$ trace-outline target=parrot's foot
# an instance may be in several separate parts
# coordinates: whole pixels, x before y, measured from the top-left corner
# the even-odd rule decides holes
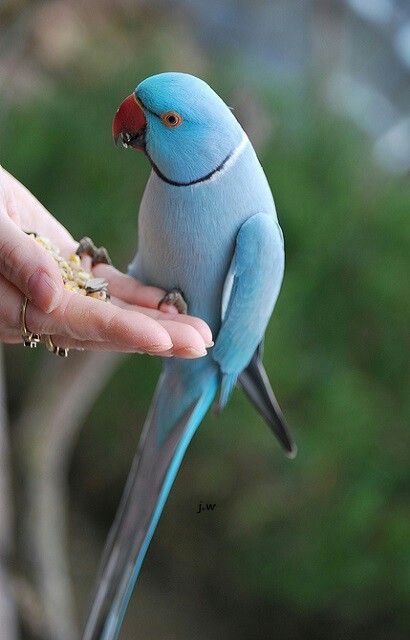
[[[158,304],[158,309],[160,309],[163,304],[173,305],[177,310],[180,314],[187,314],[188,307],[183,295],[183,292],[179,288],[175,288],[166,293],[166,294],[160,301]]]
[[[91,257],[92,261],[92,267],[99,263],[112,264],[110,257],[106,248],[102,247],[97,248],[92,240],[88,237],[85,237],[80,240],[76,253],[76,254],[80,256],[85,254]]]

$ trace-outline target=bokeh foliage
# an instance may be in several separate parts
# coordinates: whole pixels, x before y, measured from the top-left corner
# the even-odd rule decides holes
[[[384,175],[370,163],[368,142],[350,123],[327,115],[311,95],[302,105],[291,94],[276,89],[258,91],[267,116],[277,123],[273,137],[260,152],[275,198],[287,246],[287,265],[283,289],[267,334],[264,359],[274,387],[298,441],[299,456],[291,462],[283,458],[270,433],[238,391],[220,417],[209,415],[192,443],[142,570],[142,584],[152,572],[170,591],[177,576],[201,584],[201,598],[192,601],[200,615],[205,606],[226,623],[226,638],[357,638],[408,638],[409,559],[408,468],[409,369],[408,356],[409,301],[407,272],[409,248],[409,186],[405,179]],[[109,127],[116,106],[138,80],[154,70],[156,61],[142,58],[137,66],[93,78],[70,74],[56,80],[54,89],[9,112],[1,137],[3,164],[20,178],[77,237],[88,235],[109,248],[116,263],[125,269],[136,244],[136,210],[149,169],[142,156],[113,149]],[[159,370],[159,362],[138,356],[126,359],[85,424],[72,464],[72,502],[104,533],[112,519]],[[23,355],[9,349],[10,393],[21,371]],[[216,67],[208,70],[208,80],[230,99],[222,72]],[[200,500],[217,504],[213,514],[195,515]],[[17,391],[11,406],[19,404]]]

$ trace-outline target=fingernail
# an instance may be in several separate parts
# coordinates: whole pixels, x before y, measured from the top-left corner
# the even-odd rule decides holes
[[[196,358],[203,357],[207,355],[207,353],[206,349],[203,349],[203,350],[191,347],[181,349],[177,352],[174,351],[174,354],[181,357],[190,358]]]
[[[49,313],[55,309],[59,303],[61,294],[56,284],[47,272],[41,270],[36,272],[29,278],[28,285],[28,291],[30,299],[43,309],[47,313]]]
[[[214,346],[215,342],[214,344],[214,341],[211,340],[210,342],[206,344],[206,348],[210,348],[210,347]]]
[[[155,352],[157,353],[150,352],[146,352],[147,354],[151,356],[166,357],[173,357],[174,353],[173,348],[162,352]]]
[[[171,351],[173,350],[173,345],[171,341],[168,346],[163,347],[165,346],[154,348],[154,351],[150,351],[146,350],[145,353],[147,353],[150,355],[154,355],[158,356]]]

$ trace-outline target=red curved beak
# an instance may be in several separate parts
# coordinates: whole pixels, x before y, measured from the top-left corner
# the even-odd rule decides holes
[[[132,147],[136,149],[145,149],[145,129],[147,122],[143,111],[134,94],[130,94],[120,105],[113,119],[112,130],[113,137],[116,144],[120,140],[124,147]]]

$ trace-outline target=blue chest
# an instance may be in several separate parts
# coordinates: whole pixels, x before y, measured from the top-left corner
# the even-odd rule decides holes
[[[245,220],[261,210],[276,216],[271,192],[262,169],[251,146],[249,144],[236,163],[220,175],[216,174],[214,179],[188,187],[178,187],[167,184],[153,172],[149,178],[139,212],[139,246],[132,272],[145,282],[168,290],[177,287],[183,291],[191,314],[201,317],[209,323],[214,333],[219,327],[222,293],[224,283],[233,254],[238,230]]]

